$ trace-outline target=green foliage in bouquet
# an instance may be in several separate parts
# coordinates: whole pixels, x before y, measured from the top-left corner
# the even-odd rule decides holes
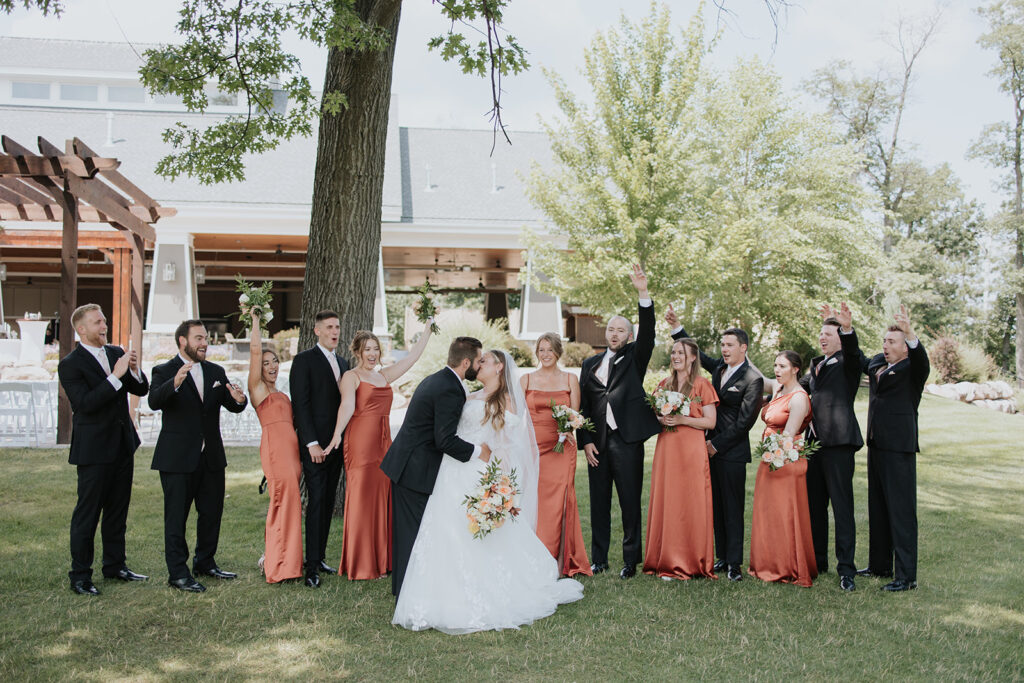
[[[240,311],[238,315],[244,330],[248,333],[252,326],[252,311],[258,311],[261,322],[261,328],[265,329],[274,316],[271,307],[272,299],[271,290],[273,286],[273,281],[265,281],[258,287],[243,279],[239,273],[236,277],[236,291],[240,292],[239,301]]]

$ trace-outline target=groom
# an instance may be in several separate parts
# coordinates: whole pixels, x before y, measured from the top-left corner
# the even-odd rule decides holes
[[[381,470],[392,480],[393,556],[392,593],[398,598],[416,536],[444,454],[465,462],[476,456],[489,462],[491,450],[486,444],[476,446],[458,437],[456,431],[467,395],[463,380],[475,380],[482,355],[482,343],[473,337],[458,337],[450,344],[447,367],[422,380],[411,399],[401,428],[381,464]]]

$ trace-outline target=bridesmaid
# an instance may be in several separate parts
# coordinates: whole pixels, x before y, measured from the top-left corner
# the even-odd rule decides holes
[[[713,516],[710,469],[705,440],[705,431],[714,428],[716,421],[716,409],[719,399],[711,383],[700,374],[699,350],[695,340],[685,338],[674,341],[671,352],[671,374],[658,386],[701,400],[690,403],[689,416],[658,416],[664,427],[675,427],[675,431],[663,429],[657,439],[652,470],[644,566],[644,573],[658,575],[664,580],[706,577],[714,579]]]
[[[759,465],[754,491],[749,574],[763,580],[790,583],[810,587],[817,573],[807,498],[806,479],[807,459],[798,459],[773,472],[765,461]],[[766,424],[762,439],[773,433],[796,437],[803,433],[812,418],[809,398],[798,382],[802,365],[801,357],[795,351],[780,352],[773,366],[778,387],[772,399],[762,410],[762,419]]]
[[[391,444],[390,419],[393,391],[390,385],[408,371],[421,356],[430,337],[431,318],[428,322],[417,343],[401,361],[377,370],[381,357],[381,343],[371,331],[357,331],[350,347],[355,361],[354,368],[344,373],[340,380],[341,400],[333,439],[325,449],[325,454],[340,446],[344,432],[343,459],[346,477],[343,529],[343,547],[338,573],[352,580],[374,579],[387,575],[392,569],[391,481],[378,467]]]
[[[557,426],[552,415],[551,402],[580,410],[580,388],[578,379],[574,374],[563,371],[557,364],[563,350],[559,334],[549,332],[540,336],[534,348],[540,365],[536,371],[522,375],[520,379],[533,422],[540,453],[540,469],[538,485],[538,508],[537,535],[556,559],[562,575],[571,577],[578,574],[592,575],[584,544],[578,511],[574,483],[577,460],[577,445],[571,436],[565,440],[563,453],[553,452],[558,440]]]
[[[301,467],[297,437],[294,427],[291,401],[287,395],[276,388],[279,369],[279,358],[274,351],[262,349],[259,312],[254,312],[250,340],[250,358],[248,380],[250,400],[255,409],[262,428],[260,458],[270,497],[265,530],[265,551],[261,561],[261,567],[269,584],[302,577],[303,545],[302,540],[300,483]]]

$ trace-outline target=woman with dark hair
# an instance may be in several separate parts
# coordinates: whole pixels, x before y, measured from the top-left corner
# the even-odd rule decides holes
[[[520,381],[531,416],[540,452],[540,469],[538,487],[539,508],[538,512],[537,535],[557,561],[562,575],[570,577],[579,574],[592,575],[582,535],[574,484],[577,460],[577,448],[575,440],[570,436],[564,441],[562,453],[554,451],[559,439],[558,428],[552,413],[552,403],[567,406],[578,411],[580,406],[580,391],[578,377],[559,368],[558,362],[563,350],[559,334],[549,332],[541,335],[535,344],[535,353],[540,366],[537,370],[521,375]]]
[[[754,490],[749,569],[749,574],[765,581],[776,581],[810,587],[817,573],[806,488],[807,460],[802,458],[771,471],[769,463],[762,461],[759,466]],[[803,364],[799,353],[787,350],[779,353],[775,360],[774,369],[777,387],[772,399],[763,409],[761,415],[766,426],[761,439],[775,433],[796,439],[803,434],[812,417],[809,397],[798,382]]]
[[[391,384],[407,372],[421,356],[431,335],[430,326],[432,320],[428,320],[418,342],[402,360],[378,370],[382,352],[380,341],[372,332],[364,330],[357,331],[350,347],[354,361],[353,368],[344,373],[339,381],[341,398],[333,439],[325,449],[327,453],[340,446],[344,432],[343,457],[346,479],[343,527],[343,545],[338,575],[347,575],[350,580],[374,579],[384,576],[392,570],[391,482],[380,469],[380,463],[391,445],[390,414],[393,397]]]
[[[659,388],[678,393],[690,401],[687,415],[658,415],[663,428],[657,439],[651,477],[651,490],[647,523],[644,572],[657,575],[666,580],[700,577],[717,578],[714,573],[714,534],[710,468],[705,442],[705,432],[715,427],[717,417],[716,409],[719,399],[710,382],[700,374],[699,349],[694,339],[682,338],[674,342],[671,351],[671,374],[659,384]]]
[[[303,542],[302,538],[300,480],[302,472],[297,436],[293,423],[292,405],[288,395],[276,389],[280,362],[276,352],[262,347],[260,311],[254,308],[252,315],[248,385],[250,400],[256,412],[262,428],[260,457],[270,499],[266,520],[264,556],[260,560],[268,584],[303,577]]]

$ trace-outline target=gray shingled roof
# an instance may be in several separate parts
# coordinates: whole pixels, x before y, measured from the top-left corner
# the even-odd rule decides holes
[[[142,60],[135,54],[154,46],[149,44],[134,44],[118,43],[96,41],[0,37],[0,65],[79,71],[137,72]]]

